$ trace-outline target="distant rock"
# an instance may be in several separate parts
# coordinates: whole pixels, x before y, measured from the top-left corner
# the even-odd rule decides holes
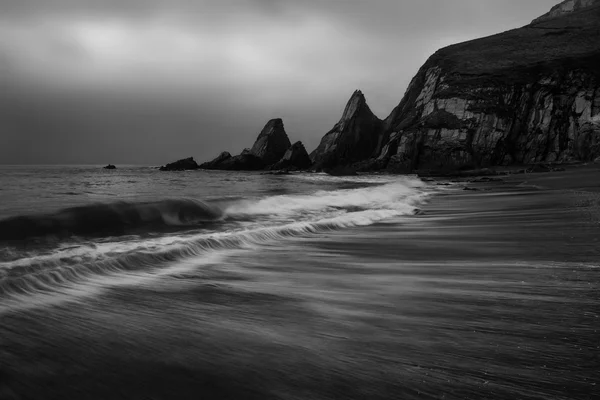
[[[273,170],[281,170],[285,169],[304,170],[310,168],[312,164],[312,162],[302,142],[298,141],[288,148],[283,157],[275,164],[270,168]]]
[[[271,119],[265,126],[259,135],[250,151],[250,153],[259,158],[267,165],[269,165],[279,162],[291,145],[291,143],[285,131],[282,119]]]
[[[221,162],[217,165],[216,169],[223,170],[246,171],[256,171],[263,170],[267,166],[263,160],[256,156],[252,154],[241,154],[236,156],[228,158]]]
[[[187,158],[179,160],[175,162],[170,163],[165,166],[160,167],[160,171],[176,171],[191,170],[195,170],[199,168],[199,166],[192,157]]]
[[[112,170],[116,169],[116,166],[111,164],[106,165],[108,166],[103,167],[103,169]]]
[[[218,169],[220,164],[229,159],[232,157],[230,153],[226,151],[222,152],[220,155],[211,161],[207,162],[204,163],[199,166],[200,169]]]
[[[374,115],[368,106],[362,91],[356,90],[348,102],[342,117],[338,123],[323,137],[318,147],[311,153],[311,158],[315,165],[315,170],[323,170],[337,166],[350,165],[376,156],[383,144],[383,122]]]

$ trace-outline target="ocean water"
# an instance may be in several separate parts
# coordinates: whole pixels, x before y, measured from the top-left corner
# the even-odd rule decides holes
[[[153,168],[132,166],[110,171],[96,166],[2,167],[0,174],[0,398],[221,399],[483,399],[594,399],[600,393],[597,372],[600,365],[600,308],[597,227],[586,201],[568,194],[507,186],[479,193],[463,192],[461,186],[439,187],[410,176],[333,177],[321,174],[273,175],[211,171],[161,172]]]

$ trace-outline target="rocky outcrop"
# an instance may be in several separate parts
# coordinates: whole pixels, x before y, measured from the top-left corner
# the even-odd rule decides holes
[[[265,169],[268,166],[260,158],[252,154],[241,154],[236,156],[228,158],[218,164],[215,169],[223,170],[246,171],[256,171]]]
[[[311,154],[311,159],[314,163],[317,170],[321,170],[340,165],[348,165],[376,156],[385,142],[382,121],[375,116],[367,105],[365,97],[361,91],[356,91],[352,96],[347,104],[341,119],[322,139],[318,147]]]
[[[561,3],[553,7],[550,12],[547,13],[542,16],[537,18],[532,21],[532,24],[545,21],[554,18],[578,11],[596,4],[600,0],[566,0]]]
[[[165,166],[160,167],[160,171],[176,171],[191,170],[195,170],[199,168],[199,166],[192,157],[187,158],[179,160],[175,162],[170,163]]]
[[[276,170],[288,169],[297,170],[305,170],[311,167],[312,162],[302,142],[298,141],[291,146],[285,153],[281,160],[272,166],[271,169]]]
[[[285,131],[282,119],[271,119],[265,126],[259,135],[250,151],[250,153],[261,159],[266,165],[270,165],[279,161],[284,155],[291,145],[291,143]]]
[[[112,170],[116,169],[116,166],[111,164],[106,165],[108,166],[103,167],[103,169]]]
[[[421,170],[453,170],[512,164],[527,164],[573,160],[593,160],[600,155],[600,32],[600,3],[590,2],[590,7],[539,21],[535,24],[501,34],[444,48],[432,56],[413,79],[402,101],[384,122],[385,142],[369,165],[398,172]]]
[[[199,167],[204,169],[252,171],[265,169],[281,160],[286,155],[286,151],[290,148],[291,144],[284,128],[282,119],[273,119],[268,122],[260,133],[251,149],[245,148],[240,155],[232,157],[230,153],[226,152],[222,152],[218,157],[211,161],[203,164]]]
[[[206,162],[200,165],[199,168],[204,169],[218,169],[219,165],[232,157],[230,153],[225,151],[218,156],[214,159],[212,161]]]

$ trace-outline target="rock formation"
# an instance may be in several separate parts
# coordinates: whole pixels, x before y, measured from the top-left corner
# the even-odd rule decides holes
[[[165,166],[160,167],[160,171],[177,171],[190,170],[194,170],[199,168],[199,166],[192,157],[187,158],[179,160],[175,162],[170,163]]]
[[[202,164],[200,168],[207,169],[230,170],[243,170],[254,171],[264,169],[282,160],[291,145],[290,141],[285,131],[282,119],[271,119],[265,126],[257,138],[252,148],[243,150],[241,154],[233,157],[227,152],[222,153],[212,161]]]
[[[268,166],[261,159],[253,154],[241,154],[236,156],[227,158],[218,164],[214,169],[224,170],[247,171],[256,171],[265,169]]]
[[[285,153],[283,157],[275,164],[270,169],[277,170],[286,169],[301,170],[305,170],[311,167],[312,162],[302,142],[298,141],[291,146]]]
[[[214,159],[212,161],[206,162],[200,165],[199,168],[204,169],[218,169],[219,165],[232,157],[230,153],[225,151],[218,156]]]
[[[285,131],[282,119],[273,119],[268,122],[259,135],[250,151],[250,153],[261,159],[266,165],[270,165],[279,161],[284,155],[291,145],[290,141]]]
[[[593,160],[600,155],[600,43],[600,1],[568,1],[534,24],[489,37],[449,46],[436,52],[418,72],[400,103],[383,123],[382,133],[377,134],[377,123],[359,95],[350,102],[363,108],[360,118],[348,118],[350,105],[339,124],[325,137],[313,155],[314,161],[323,162],[330,154],[339,165],[357,161],[375,151],[371,159],[363,164],[370,168],[402,172],[417,170],[453,170],[512,164],[527,164],[573,160]],[[386,143],[380,144],[377,139],[384,139]]]
[[[320,145],[310,154],[317,170],[325,169],[339,165],[347,165],[370,158],[376,155],[384,142],[383,123],[372,112],[368,106],[362,91],[356,91],[350,99],[340,120],[322,139]]]

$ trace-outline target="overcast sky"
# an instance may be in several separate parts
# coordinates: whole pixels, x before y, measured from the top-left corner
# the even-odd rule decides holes
[[[534,18],[548,11],[558,0],[0,0],[0,164],[103,163],[160,165],[190,155],[201,161],[211,159],[224,149],[234,154],[251,145],[268,119],[282,117],[291,141],[302,140],[311,152],[326,132],[338,121],[347,100],[356,88],[364,91],[371,108],[381,118],[385,118],[401,99],[408,83],[426,59],[440,47],[526,25]]]

